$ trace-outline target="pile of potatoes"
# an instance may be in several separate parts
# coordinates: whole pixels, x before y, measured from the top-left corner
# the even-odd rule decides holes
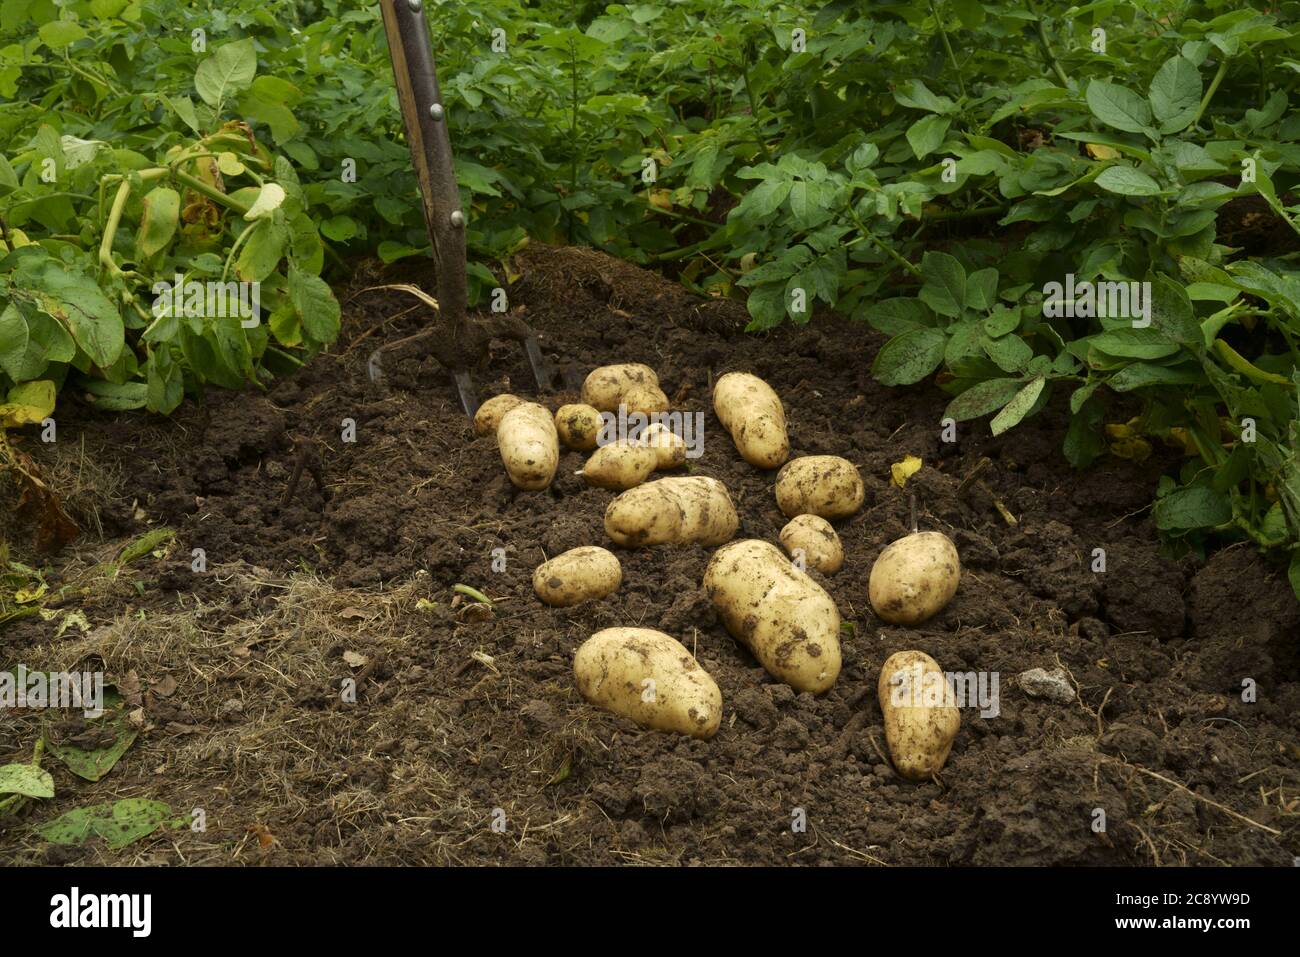
[[[540,404],[512,395],[498,395],[481,406],[473,424],[478,435],[494,434],[509,478],[521,491],[545,490],[555,478],[561,446],[590,455],[579,474],[587,485],[618,492],[605,509],[604,532],[614,545],[628,550],[683,543],[715,548],[701,583],[727,631],[775,678],[802,693],[821,694],[836,684],[841,668],[841,617],[836,602],[806,571],[834,575],[845,563],[845,551],[833,524],[857,514],[866,498],[863,481],[854,463],[833,454],[792,457],[782,399],[762,378],[739,371],[720,376],[713,389],[713,409],[743,459],[755,468],[774,471],[775,503],[788,520],[777,541],[736,538],[742,523],[725,483],[699,474],[654,476],[686,465],[686,443],[663,423],[653,421],[634,439],[609,436],[606,414],[640,414],[648,419],[671,408],[655,370],[641,363],[623,363],[594,369],[583,383],[580,402],[563,405],[553,414]],[[575,682],[585,700],[647,728],[709,739],[721,727],[722,697],[718,684],[674,636],[640,627],[612,627],[597,632],[579,646],[574,657]],[[927,780],[942,770],[960,726],[959,712],[939,664],[918,650],[895,653],[885,663],[876,686],[888,747],[898,774],[910,780]],[[870,572],[868,599],[878,617],[891,624],[913,626],[932,618],[954,598],[960,579],[960,563],[954,543],[939,531],[912,532],[883,549]],[[550,558],[535,569],[532,586],[540,601],[559,609],[602,599],[621,588],[624,570],[615,551],[589,544]],[[927,699],[919,690],[943,685]]]

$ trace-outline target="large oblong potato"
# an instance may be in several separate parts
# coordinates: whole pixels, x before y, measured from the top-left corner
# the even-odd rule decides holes
[[[579,451],[589,452],[596,449],[604,423],[600,412],[591,406],[583,404],[567,404],[560,407],[555,414],[555,423],[560,441],[568,448]]]
[[[533,573],[533,589],[542,602],[555,607],[569,607],[586,601],[605,597],[618,589],[623,578],[620,561],[612,552],[597,546],[582,546],[562,553],[538,566]]]
[[[668,635],[652,629],[615,626],[595,633],[577,649],[574,658],[574,673],[579,692],[589,703],[629,718],[644,727],[708,739],[715,734],[721,721],[722,695],[715,681],[680,642]]]
[[[960,561],[955,545],[946,535],[936,531],[914,532],[892,543],[881,552],[872,568],[869,579],[869,599],[875,613],[884,620],[893,624],[914,625],[924,622],[944,608],[956,593],[960,578]]]
[[[664,544],[696,543],[711,546],[729,541],[739,528],[739,520],[726,486],[716,479],[699,476],[665,478],[646,483],[619,495],[607,506],[604,521],[606,531],[614,542],[626,548]]]
[[[582,402],[602,412],[616,412],[620,405],[625,405],[629,412],[641,412],[647,414],[666,410],[669,406],[667,398],[660,388],[657,375],[651,367],[640,363],[623,363],[599,367],[592,371],[585,380],[581,392]]]
[[[801,692],[821,693],[833,685],[841,668],[840,615],[833,599],[805,573],[799,572],[773,544],[753,539],[734,542],[719,549],[707,565],[703,585],[729,632],[748,649],[770,674]]]
[[[809,513],[830,520],[845,518],[854,514],[862,505],[865,494],[863,482],[857,468],[843,457],[828,455],[800,456],[787,463],[777,475],[775,490],[778,505],[787,518]]]
[[[784,549],[794,559],[797,553],[801,555],[806,567],[811,567],[825,574],[833,573],[842,567],[844,559],[843,547],[833,527],[826,520],[810,513],[794,517],[780,532],[779,539]]]
[[[584,481],[591,486],[620,491],[624,491],[641,484],[654,472],[658,461],[656,451],[647,447],[622,443],[613,443],[598,448],[587,461],[582,471]]]
[[[557,433],[551,413],[544,407],[536,403],[527,402],[510,409],[502,418],[497,430],[497,440],[501,456],[513,485],[525,490],[539,490],[547,488],[553,479],[558,463],[559,451]]]
[[[902,777],[915,781],[928,780],[942,769],[960,727],[960,716],[954,691],[935,660],[920,651],[903,651],[890,656],[883,666],[878,683],[878,699],[884,719],[886,742],[895,767]]]
[[[678,467],[685,463],[687,450],[686,442],[682,438],[660,421],[646,427],[639,436],[639,444],[655,450],[657,460],[656,469],[665,470]]]
[[[789,444],[784,411],[779,396],[763,379],[749,373],[731,372],[720,377],[714,385],[713,394],[714,409],[721,423],[730,434],[736,447],[746,462],[759,468],[770,469],[782,465],[789,457]]]
[[[477,435],[494,434],[499,426],[501,418],[510,410],[526,402],[514,394],[505,393],[493,397],[485,401],[476,412],[474,418],[474,429]]]

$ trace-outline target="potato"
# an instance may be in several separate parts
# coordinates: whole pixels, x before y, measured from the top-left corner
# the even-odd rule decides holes
[[[583,479],[591,486],[608,489],[623,491],[642,484],[656,468],[657,455],[654,449],[623,443],[613,443],[601,447],[589,458],[582,471]]]
[[[892,543],[881,552],[872,568],[869,579],[869,599],[875,613],[884,620],[892,624],[915,625],[928,620],[947,605],[957,590],[960,577],[960,560],[954,544],[946,535],[936,531],[914,532]]]
[[[709,547],[730,541],[739,527],[739,520],[725,485],[712,477],[666,477],[642,485],[620,494],[608,505],[604,519],[605,529],[614,542],[625,547],[647,546],[671,543],[698,543]]]
[[[627,363],[599,367],[589,374],[583,385],[581,394],[583,402],[602,412],[617,412],[620,404],[626,405],[629,412],[642,412],[648,414],[657,411],[664,411],[669,407],[667,398],[660,388],[657,375],[649,366],[638,363]]]
[[[857,512],[863,503],[865,492],[861,477],[856,467],[846,459],[830,455],[801,456],[787,463],[778,474],[775,486],[776,499],[781,510],[788,518],[808,513],[830,520],[845,518]]]
[[[514,485],[525,490],[540,490],[548,487],[554,476],[558,463],[558,437],[551,413],[538,403],[525,402],[509,410],[501,419],[497,432],[497,440],[503,462]]]
[[[500,394],[489,399],[480,406],[474,417],[474,430],[477,435],[495,434],[501,419],[507,412],[526,401],[512,394]]]
[[[568,448],[588,452],[595,450],[603,427],[603,420],[599,411],[589,405],[581,404],[567,404],[560,407],[555,414],[555,424],[560,441]]]
[[[903,651],[893,655],[884,663],[878,683],[878,700],[883,714],[887,746],[896,769],[903,778],[915,781],[928,780],[942,769],[960,727],[960,716],[953,689],[938,665],[931,657],[919,651]]]
[[[795,517],[780,532],[779,539],[786,552],[794,559],[797,553],[801,554],[806,567],[815,569],[825,574],[833,573],[842,567],[844,558],[842,545],[833,527],[826,520],[814,515],[806,514]]]
[[[630,719],[644,727],[683,734],[702,739],[711,739],[720,725],[723,697],[714,679],[702,668],[685,646],[670,636],[656,630],[631,627],[613,627],[595,633],[577,649],[574,658],[574,673],[579,693],[592,704]]]
[[[622,580],[621,564],[616,556],[606,549],[595,546],[584,546],[569,550],[543,563],[535,569],[532,580],[535,593],[546,604],[557,607],[569,607],[586,601],[605,597],[618,589]]]
[[[750,373],[730,372],[717,379],[713,391],[713,404],[719,420],[730,434],[738,451],[749,464],[766,469],[776,468],[786,461],[789,455],[789,445],[784,412],[780,399],[766,382]]]
[[[806,574],[798,571],[772,543],[753,539],[734,542],[718,549],[706,568],[703,584],[729,633],[747,648],[770,674],[801,692],[821,693],[835,683],[842,664],[839,637],[840,615],[832,598]]]
[[[654,423],[644,428],[639,438],[639,444],[655,450],[657,459],[656,470],[666,470],[681,466],[686,460],[687,445],[683,439],[662,423]]]

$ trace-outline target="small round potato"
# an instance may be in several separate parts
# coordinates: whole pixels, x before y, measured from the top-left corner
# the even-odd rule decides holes
[[[715,412],[745,461],[758,468],[769,469],[779,467],[789,457],[789,443],[784,412],[779,396],[763,379],[749,373],[731,372],[720,377],[714,385],[713,400]]]
[[[956,593],[960,578],[960,560],[954,544],[946,535],[936,531],[914,533],[897,540],[883,549],[872,568],[869,579],[869,599],[875,613],[884,620],[893,624],[914,625],[924,622],[944,608]]]
[[[645,427],[639,438],[639,444],[655,450],[657,459],[656,470],[666,470],[676,468],[685,463],[687,448],[685,441],[665,425],[657,422]]]
[[[753,539],[733,542],[717,550],[706,568],[703,585],[729,633],[749,650],[770,674],[801,692],[821,693],[833,685],[841,668],[840,615],[832,598],[806,574],[798,571],[772,543]]]
[[[657,455],[654,449],[622,443],[615,443],[599,447],[588,460],[582,471],[584,481],[591,486],[619,491],[624,491],[641,484],[654,472],[657,462]]]
[[[569,550],[543,563],[535,569],[533,576],[534,591],[543,602],[554,607],[569,607],[589,600],[602,598],[617,590],[622,580],[621,563],[612,552],[597,546],[584,546]]]
[[[726,486],[716,479],[699,476],[665,478],[643,484],[619,495],[608,505],[604,519],[605,529],[615,543],[627,547],[690,543],[713,546],[729,541],[739,528],[739,520]]]
[[[508,393],[495,396],[484,402],[479,408],[474,417],[474,430],[477,435],[495,434],[501,419],[505,413],[525,402],[519,397]]]
[[[779,539],[784,549],[793,559],[801,555],[806,567],[813,568],[825,574],[833,573],[842,567],[844,558],[843,547],[833,527],[826,520],[810,513],[794,517],[780,532]]]
[[[828,455],[800,456],[787,463],[777,475],[775,490],[778,505],[787,518],[809,513],[830,520],[840,519],[853,515],[862,505],[865,494],[864,486],[857,468],[843,457]]]
[[[559,439],[567,448],[579,451],[589,452],[596,449],[603,426],[603,420],[599,411],[589,405],[581,404],[566,404],[558,409],[555,415],[555,423]]]
[[[509,410],[501,419],[497,432],[497,440],[501,456],[513,485],[525,490],[539,490],[547,488],[553,479],[558,463],[558,438],[551,412],[537,403],[525,402]]]
[[[653,369],[641,363],[626,363],[599,367],[590,373],[584,383],[581,394],[583,402],[602,412],[616,412],[621,404],[627,406],[629,412],[641,411],[646,413],[667,410],[667,400],[659,385],[657,375]],[[663,409],[638,407],[659,405],[661,398]]]
[[[903,778],[915,781],[929,780],[943,768],[960,726],[960,714],[953,689],[937,663],[921,651],[903,651],[890,656],[883,666],[878,683],[878,700],[883,714],[887,746],[896,769]]]
[[[667,634],[651,629],[615,626],[595,633],[576,650],[573,669],[579,693],[593,705],[626,717],[646,728],[683,734],[707,740],[717,732],[722,714],[722,695],[715,681],[699,664],[686,647]]]

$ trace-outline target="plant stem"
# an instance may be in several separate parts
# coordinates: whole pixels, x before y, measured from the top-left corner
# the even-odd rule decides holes
[[[1218,69],[1202,99],[1197,112],[1190,126],[1194,128],[1198,125],[1210,102],[1220,85],[1226,74],[1230,60],[1226,57],[1220,61]]]
[[[1047,63],[1060,81],[1061,85],[1068,88],[1070,84],[1069,78],[1060,64],[1052,48],[1041,16],[1036,10],[1032,0],[1026,0],[1026,6],[1035,19],[1036,35]]]
[[[936,23],[939,34],[948,59],[956,75],[961,96],[964,100],[968,96],[963,77],[948,36],[939,13],[935,0],[930,0],[929,6]]]

